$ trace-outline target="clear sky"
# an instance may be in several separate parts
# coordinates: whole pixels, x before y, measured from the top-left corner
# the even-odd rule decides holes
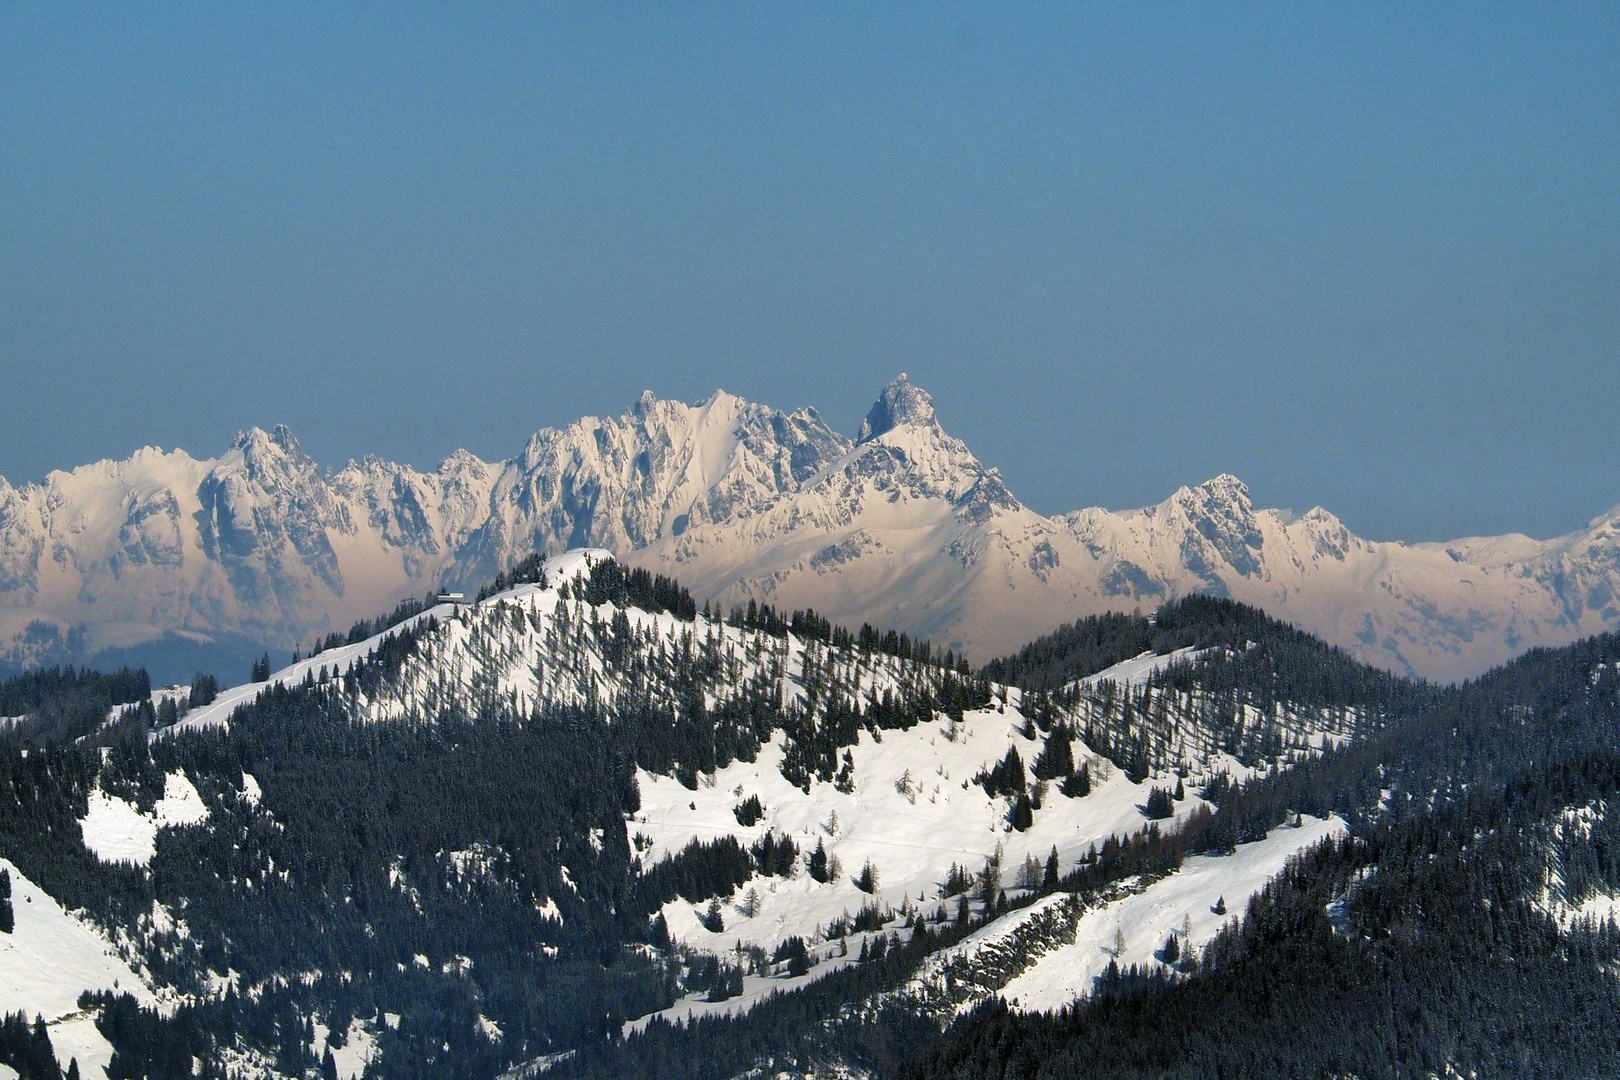
[[[212,456],[242,427],[285,422],[324,464],[370,452],[428,466],[456,447],[504,458],[535,428],[626,409],[642,389],[693,401],[718,387],[788,409],[809,403],[851,433],[881,386],[902,369],[935,396],[942,418],[1036,510],[1143,505],[1223,470],[1239,474],[1266,505],[1329,507],[1367,537],[1416,540],[1515,530],[1546,536],[1577,528],[1620,499],[1620,3],[1593,4],[1187,5],[458,5],[0,5],[0,472],[15,482],[150,443]]]

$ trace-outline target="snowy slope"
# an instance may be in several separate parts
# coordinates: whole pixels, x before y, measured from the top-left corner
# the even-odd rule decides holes
[[[895,626],[986,660],[1076,617],[1103,610],[1149,609],[1174,597],[1202,591],[1248,601],[1383,667],[1445,680],[1472,675],[1534,645],[1558,645],[1620,624],[1620,507],[1572,535],[1544,542],[1517,535],[1414,545],[1362,540],[1321,507],[1300,515],[1254,507],[1246,487],[1229,475],[1179,490],[1157,506],[1119,512],[1093,508],[1047,518],[1021,505],[998,476],[941,428],[929,396],[902,376],[883,391],[853,440],[832,429],[811,408],[787,414],[719,392],[694,406],[643,395],[627,413],[537,432],[516,456],[493,463],[459,451],[430,472],[370,458],[324,474],[284,428],[246,431],[217,459],[147,448],[123,461],[100,461],[17,489],[0,479],[0,660],[51,663],[176,632],[196,640],[258,641],[279,650],[310,641],[442,584],[474,588],[525,555],[592,544],[679,578],[700,598],[814,608],[844,623]]]
[[[984,926],[960,942],[929,956],[909,983],[895,995],[921,1011],[946,1020],[996,993],[1023,1012],[1054,1011],[1092,993],[1094,982],[1113,962],[1120,967],[1165,968],[1161,950],[1173,935],[1183,958],[1204,948],[1225,924],[1241,917],[1247,903],[1298,852],[1346,830],[1342,820],[1306,818],[1299,827],[1281,826],[1263,840],[1239,846],[1233,855],[1188,857],[1178,870],[1156,880],[1126,879],[1107,888],[1101,897],[1054,893]],[[1214,909],[1224,899],[1225,915]]]
[[[150,813],[144,813],[127,800],[110,795],[99,788],[89,795],[87,814],[79,821],[84,845],[103,862],[147,865],[154,855],[158,829],[200,824],[208,820],[208,809],[195,787],[183,773],[175,772],[165,776],[165,793]]]
[[[1290,857],[1326,838],[1342,835],[1346,828],[1342,820],[1305,818],[1300,827],[1282,826],[1272,830],[1265,840],[1239,846],[1234,855],[1189,857],[1179,870],[1136,893],[1082,914],[1071,940],[1043,956],[999,991],[1010,1004],[1025,1011],[1053,1011],[1086,994],[1111,961],[1121,966],[1160,964],[1155,955],[1173,933],[1182,951],[1203,949],[1225,923],[1241,916],[1248,900],[1282,869]],[[1216,903],[1223,898],[1228,912],[1224,916],[1215,913]],[[1118,933],[1124,935],[1124,950],[1117,950]]]
[[[1054,850],[1064,872],[1110,836],[1125,836],[1147,825],[1144,807],[1151,787],[1174,779],[1133,780],[1078,741],[1073,756],[1092,776],[1091,793],[1070,799],[1049,785],[1027,831],[1011,829],[1008,797],[991,795],[974,780],[1016,749],[1028,770],[1046,738],[1019,711],[1023,698],[1016,688],[995,688],[988,708],[966,710],[959,721],[940,712],[905,729],[859,730],[847,751],[850,774],[845,784],[812,779],[795,784],[784,775],[787,736],[778,730],[750,760],[686,777],[639,771],[640,808],[624,826],[632,848],[647,868],[679,852],[689,841],[734,836],[747,848],[769,834],[792,839],[801,851],[787,877],[757,873],[722,899],[723,930],[710,932],[700,907],[675,898],[660,910],[673,939],[701,952],[724,953],[745,945],[770,949],[792,935],[807,939],[822,964],[808,977],[819,977],[846,961],[829,939],[828,928],[874,904],[890,918],[954,906],[939,889],[954,865],[974,874],[998,858],[1004,885],[1012,890],[1026,861],[1043,864]],[[615,607],[588,607],[573,588],[606,551],[573,551],[545,564],[545,585],[520,584],[472,605],[444,606],[416,617],[422,632],[416,650],[377,694],[346,697],[353,715],[376,722],[434,714],[445,702],[488,699],[525,711],[537,705],[604,701],[633,688],[660,698],[671,694],[665,662],[684,650],[720,658],[718,678],[704,688],[711,707],[761,679],[774,679],[789,709],[811,709],[808,673],[829,670],[868,699],[943,677],[937,668],[726,625],[625,609],[625,625],[636,642],[633,663],[609,658]],[[334,680],[381,643],[381,636],[324,652],[277,672],[265,683],[237,688],[180,721],[181,730],[228,722],[231,711],[268,685]],[[1218,771],[1240,779],[1251,773],[1226,755],[1183,709],[1163,710],[1188,793],[1165,830],[1203,804],[1195,790]],[[1289,754],[1305,753],[1345,734],[1343,715],[1282,707],[1295,735]],[[679,1002],[669,1016],[740,1009],[793,981],[755,974],[731,1003]],[[805,860],[819,843],[842,870],[824,883],[809,876]],[[1143,677],[1162,658],[1138,658],[1110,674],[1124,682]],[[760,821],[742,826],[735,809],[752,795],[764,806]],[[1082,695],[1067,718],[1078,729],[1100,704]],[[857,888],[854,879],[869,862],[878,877],[871,894]]]
[[[1197,657],[1200,651],[1189,647],[1175,650],[1162,655],[1147,651],[1078,681],[1080,686],[1095,687],[1106,682],[1112,682],[1121,686],[1145,684],[1155,673],[1162,671],[1176,663],[1189,661]]]
[[[752,763],[734,762],[692,793],[672,778],[640,775],[643,809],[629,828],[653,840],[642,857],[648,864],[677,851],[690,840],[736,835],[747,844],[771,831],[789,836],[806,852],[821,842],[845,870],[841,879],[821,885],[802,872],[791,879],[757,877],[734,892],[721,934],[711,934],[699,923],[700,909],[676,899],[663,909],[673,936],[713,951],[739,941],[771,947],[788,935],[812,933],[872,902],[897,909],[906,904],[930,912],[941,903],[938,888],[954,862],[976,873],[999,848],[1007,880],[1028,856],[1043,863],[1054,846],[1066,871],[1095,843],[1143,828],[1147,784],[1133,784],[1106,762],[1092,760],[1093,794],[1070,800],[1052,791],[1028,832],[1014,832],[1006,823],[1008,800],[990,797],[970,778],[998,761],[1012,745],[1030,760],[1039,746],[1015,733],[1023,720],[1014,710],[969,712],[955,741],[947,739],[948,720],[920,724],[907,731],[886,731],[880,744],[864,731],[853,753],[856,780],[852,794],[818,783],[808,795],[785,781],[779,770],[780,736]],[[759,795],[767,816],[755,827],[740,827],[731,809],[747,795]],[[869,860],[878,872],[878,888],[872,896],[858,890],[851,880]],[[738,906],[752,888],[762,901],[755,917],[745,917]],[[909,772],[915,782],[916,796],[903,795],[895,785]],[[1201,801],[1191,797],[1178,808],[1182,817]]]
[[[131,993],[149,1007],[159,1002],[145,982],[122,960],[102,932],[66,911],[6,859],[0,859],[0,867],[11,873],[15,927],[11,935],[0,934],[0,1013],[22,1012],[45,1016],[55,1051],[63,1068],[76,1057],[83,1077],[102,1076],[113,1050],[96,1028],[91,1015],[80,1012],[77,1002],[82,991],[107,989]]]

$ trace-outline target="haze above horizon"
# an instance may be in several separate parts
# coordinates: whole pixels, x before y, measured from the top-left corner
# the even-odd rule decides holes
[[[660,10],[453,11],[9,8],[0,19],[0,363],[0,473],[16,483],[153,443],[211,457],[241,428],[285,422],[323,465],[370,453],[427,466],[461,446],[489,459],[511,456],[534,429],[626,410],[642,389],[692,402],[719,388],[786,410],[808,405],[851,434],[880,387],[902,369],[933,395],[943,423],[1035,510],[1143,506],[1223,471],[1243,478],[1261,505],[1328,507],[1361,536],[1414,541],[1511,532],[1565,534],[1620,500],[1620,68],[1620,9],[1592,4],[1547,13],[1477,6],[1350,12],[1196,8],[1047,14],[989,6]]]

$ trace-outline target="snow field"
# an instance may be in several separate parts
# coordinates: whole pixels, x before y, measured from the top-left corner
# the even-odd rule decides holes
[[[169,773],[165,779],[165,793],[150,814],[143,813],[132,803],[110,795],[98,788],[89,796],[87,814],[79,820],[84,844],[104,863],[123,862],[146,866],[154,855],[158,830],[163,827],[201,824],[208,819],[209,812],[196,788],[182,772]]]
[[[118,956],[111,942],[95,927],[66,910],[4,858],[0,864],[11,875],[15,926],[13,934],[0,934],[0,1013],[24,1012],[31,1018],[38,1013],[46,1019],[53,1046],[63,1069],[76,1057],[83,1077],[103,1076],[113,1049],[96,1028],[93,1015],[81,1012],[77,1002],[82,991],[103,989],[132,993],[143,1005],[154,1006],[160,1002],[143,980]]]
[[[331,1049],[339,1080],[354,1080],[362,1075],[366,1067],[376,1058],[378,1049],[376,1036],[359,1018],[352,1018],[345,1033],[344,1046]],[[314,1038],[310,1046],[311,1051],[319,1061],[327,1049],[331,1031],[318,1020],[313,1023]]]
[[[1343,835],[1348,827],[1337,817],[1326,820],[1304,818],[1299,829],[1287,824],[1273,829],[1264,840],[1240,846],[1233,855],[1189,857],[1178,871],[1147,886],[1142,891],[1088,911],[1080,917],[1072,942],[1048,952],[998,991],[1011,1006],[1026,1012],[1055,1011],[1090,993],[1094,980],[1114,961],[1123,969],[1133,964],[1152,967],[1160,962],[1154,957],[1173,933],[1182,951],[1202,949],[1226,923],[1241,917],[1249,898],[1281,871],[1289,858],[1324,839]],[[1224,896],[1227,914],[1216,915],[1214,907]],[[1124,948],[1116,951],[1118,934],[1124,934]],[[1181,930],[1190,924],[1190,932],[1182,937]]]
[[[1538,908],[1556,921],[1560,928],[1566,931],[1580,922],[1602,923],[1620,919],[1620,894],[1600,890],[1575,900],[1570,897],[1566,877],[1560,860],[1555,857],[1535,903]],[[1589,841],[1595,825],[1609,812],[1604,800],[1595,800],[1587,805],[1566,807],[1551,825],[1552,838],[1560,842],[1572,837]],[[1604,665],[1599,665],[1593,676],[1594,684]]]
[[[1094,687],[1103,682],[1114,682],[1120,686],[1144,684],[1156,673],[1178,662],[1196,659],[1203,652],[1191,647],[1187,647],[1162,655],[1147,651],[1087,677],[1077,680],[1078,685]]]
[[[229,715],[240,705],[253,703],[270,686],[293,687],[326,671],[337,676],[363,658],[389,636],[398,634],[432,618],[437,618],[447,638],[444,649],[453,659],[459,651],[465,661],[471,635],[468,625],[455,617],[475,606],[449,603],[433,606],[376,635],[356,643],[333,647],[274,672],[268,680],[224,689],[211,704],[192,711],[170,728],[153,736],[228,724]],[[497,600],[550,613],[558,601],[557,585],[589,573],[592,562],[611,557],[608,551],[597,549],[575,549],[543,563],[550,588],[543,590],[533,585],[519,585],[487,600],[480,608],[493,604]],[[403,695],[394,702],[380,701],[371,705],[372,719],[390,719],[401,715],[409,698]],[[466,683],[469,670],[464,662],[460,673]],[[507,682],[515,680],[516,672],[508,672]]]
[[[681,998],[668,1008],[627,1021],[622,1025],[621,1036],[626,1037],[644,1030],[656,1017],[671,1023],[689,1023],[697,1019],[747,1014],[755,1005],[778,993],[789,993],[800,989],[857,961],[861,940],[871,935],[862,934],[849,937],[850,956],[838,957],[836,947],[816,950],[821,957],[820,963],[804,975],[795,977],[785,975],[769,976],[744,975],[742,994],[719,1002],[707,1001],[703,992],[696,992]]]
[[[169,728],[153,733],[154,738],[183,731],[200,730],[214,726],[227,726],[230,715],[238,706],[254,702],[272,684],[287,687],[298,685],[324,668],[341,672],[355,661],[362,658],[388,634],[396,633],[436,615],[442,622],[454,613],[455,605],[443,604],[427,609],[381,634],[357,643],[335,647],[299,661],[274,673],[268,681],[247,683],[223,689],[212,703],[193,710]]]
[[[690,791],[673,778],[637,771],[643,807],[627,828],[653,841],[641,854],[645,866],[673,855],[693,839],[708,841],[732,834],[746,847],[770,831],[792,838],[801,850],[801,864],[792,878],[756,876],[729,897],[723,933],[712,934],[700,923],[701,906],[674,899],[662,909],[673,938],[711,952],[740,941],[769,948],[791,935],[811,936],[842,915],[854,915],[866,903],[931,912],[939,905],[938,888],[954,862],[977,874],[1000,847],[1004,887],[1011,888],[1026,856],[1042,864],[1056,846],[1062,873],[1111,835],[1128,835],[1148,823],[1141,809],[1151,784],[1133,785],[1117,769],[1074,744],[1078,758],[1089,760],[1094,783],[1090,796],[1068,800],[1052,784],[1031,828],[1022,834],[1006,827],[1008,799],[990,798],[972,777],[996,764],[1015,745],[1028,766],[1042,744],[1018,735],[1024,719],[1012,708],[966,713],[953,742],[948,719],[921,723],[908,730],[883,730],[881,743],[863,730],[851,753],[856,766],[854,792],[845,795],[830,784],[814,783],[809,794],[788,783],[779,772],[784,740],[779,732],[752,763],[735,761]],[[843,870],[836,882],[817,883],[802,868],[803,859],[821,841]],[[752,794],[765,806],[765,817],[753,827],[739,826],[732,808]],[[867,860],[877,869],[878,889],[870,896],[852,884]],[[1202,802],[1192,795],[1177,806],[1178,818],[1159,823],[1167,830]],[[753,889],[761,901],[759,913],[746,918],[737,907]],[[909,773],[914,792],[910,797],[896,787]]]

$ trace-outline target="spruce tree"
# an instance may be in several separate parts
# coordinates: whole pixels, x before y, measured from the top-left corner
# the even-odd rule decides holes
[[[1083,765],[1063,779],[1059,789],[1064,796],[1072,798],[1083,797],[1090,794],[1091,788],[1091,783],[1088,765]]]
[[[1021,832],[1029,830],[1033,823],[1033,812],[1031,802],[1027,793],[1019,792],[1009,813],[1009,822],[1014,829]]]
[[[1071,737],[1067,728],[1060,727],[1049,736],[1043,749],[1032,766],[1033,775],[1039,780],[1049,780],[1068,776],[1073,773],[1074,767],[1071,743]]]
[[[820,883],[826,883],[830,878],[827,855],[823,842],[818,839],[817,847],[808,857],[806,867],[808,874],[816,881]]]

